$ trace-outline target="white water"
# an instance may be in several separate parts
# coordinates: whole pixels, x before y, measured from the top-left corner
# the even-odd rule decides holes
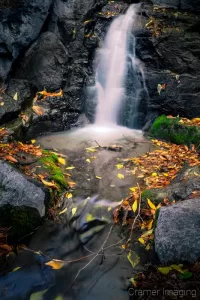
[[[95,123],[101,126],[117,124],[119,112],[122,106],[125,92],[125,80],[127,61],[128,56],[130,56],[128,49],[129,45],[129,41],[128,40],[131,35],[131,31],[136,21],[136,14],[137,10],[135,5],[131,5],[126,13],[126,14],[118,16],[112,23],[109,29],[104,43],[104,47],[101,49],[99,54],[100,58],[99,63],[97,68],[96,79],[96,86],[98,93],[98,103],[97,107]],[[135,45],[133,45],[132,61],[134,65],[136,63],[135,56]]]

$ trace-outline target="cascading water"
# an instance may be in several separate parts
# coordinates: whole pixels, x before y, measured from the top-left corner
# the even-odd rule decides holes
[[[135,51],[135,38],[132,32],[132,30],[136,22],[137,12],[137,6],[133,4],[129,8],[125,14],[119,16],[112,22],[105,39],[104,46],[98,53],[99,61],[96,73],[96,85],[98,100],[96,112],[95,124],[99,126],[110,126],[119,123],[120,114],[122,115],[121,110],[125,110],[129,112],[125,115],[126,121],[121,123],[129,127],[133,128],[135,124],[134,119],[137,112],[138,103],[141,92],[144,88],[144,84],[140,85],[143,80],[141,80],[142,69],[136,58]],[[127,82],[132,80],[133,87],[127,87]],[[126,105],[127,95],[130,99],[127,103],[129,107],[126,110]]]

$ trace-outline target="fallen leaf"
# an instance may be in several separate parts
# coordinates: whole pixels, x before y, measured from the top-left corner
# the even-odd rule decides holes
[[[152,203],[150,199],[147,199],[148,205],[149,205],[151,209],[156,210],[156,206]]]
[[[12,250],[12,247],[6,244],[0,244],[0,248],[9,252],[13,251]]]
[[[123,174],[119,174],[116,176],[120,179],[124,179],[124,175]]]
[[[13,97],[13,98],[16,102],[18,99],[18,94],[17,91]]]
[[[64,158],[60,157],[59,156],[58,161],[59,163],[63,165],[66,165],[66,162]]]
[[[74,216],[77,210],[77,208],[72,208],[72,216]]]
[[[142,238],[146,237],[152,234],[153,233],[153,229],[152,229],[150,230],[149,230],[141,235],[141,239]]]
[[[72,198],[72,193],[66,193],[65,197],[68,199]]]
[[[138,240],[141,244],[145,245],[145,240],[143,238],[139,238]]]
[[[148,251],[150,250],[150,243],[144,248]]]
[[[45,186],[53,188],[58,189],[58,187],[55,183],[46,181],[47,180],[41,179],[42,182]]]
[[[122,169],[124,166],[121,164],[117,164],[115,165],[118,170]]]
[[[71,170],[76,168],[73,166],[69,166],[71,167],[67,167],[66,170]]]
[[[166,275],[173,269],[170,267],[160,267],[159,266],[158,271],[164,275]]]
[[[137,253],[131,250],[128,254],[127,257],[133,268],[135,268],[139,263],[140,262],[140,258],[137,254]]]
[[[62,210],[59,214],[60,215],[64,214],[67,210],[67,206],[66,208]]]
[[[169,266],[173,269],[174,269],[180,273],[182,273],[183,275],[184,271],[182,269],[183,265],[182,264],[176,265],[174,264]]]
[[[132,204],[132,209],[135,213],[137,210],[138,203],[137,200],[135,200],[133,206]]]
[[[86,151],[89,152],[96,152],[98,150],[96,148],[92,147],[88,148],[86,148]]]
[[[17,267],[13,269],[12,272],[14,272],[20,269],[21,269],[21,267]]]
[[[64,262],[63,261],[54,259],[55,260],[50,261],[46,263],[45,264],[45,265],[53,267],[51,268],[53,269],[58,270],[62,268],[64,264]]]
[[[32,145],[33,144],[37,141],[33,139],[34,140],[31,140]]]
[[[38,115],[41,116],[43,115],[43,111],[42,111],[41,107],[37,106],[32,106],[33,111]]]
[[[86,159],[86,162],[91,163],[91,161],[88,157],[88,159]]]
[[[102,179],[102,177],[98,176],[95,177],[100,180]]]
[[[18,162],[15,158],[10,155],[8,155],[3,158],[5,159],[12,162],[17,163]]]

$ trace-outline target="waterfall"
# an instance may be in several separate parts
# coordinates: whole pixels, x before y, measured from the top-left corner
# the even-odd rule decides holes
[[[132,33],[132,30],[136,22],[137,14],[137,6],[133,4],[129,8],[126,13],[115,18],[111,24],[105,39],[103,48],[99,50],[98,57],[99,55],[99,61],[96,73],[96,86],[98,101],[96,112],[95,124],[99,126],[107,126],[118,124],[119,115],[121,110],[125,104],[124,102],[126,98],[126,77],[128,73],[127,66],[131,60],[132,69],[136,70],[138,62],[135,56],[135,38]],[[136,113],[138,102],[140,88],[138,88],[139,83],[137,83],[135,87],[137,95],[130,100],[134,102],[131,107],[132,113]],[[135,75],[138,76],[136,71],[131,77]],[[132,83],[138,82],[137,78]]]

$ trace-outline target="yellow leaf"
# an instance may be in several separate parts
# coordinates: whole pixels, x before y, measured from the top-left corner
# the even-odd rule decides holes
[[[132,187],[128,189],[131,190],[129,191],[136,192],[136,188],[134,187]]]
[[[134,278],[130,278],[129,281],[134,285],[132,286],[137,287],[137,282]]]
[[[174,269],[180,273],[182,273],[183,275],[184,271],[182,269],[183,265],[181,264],[179,265],[170,265],[171,268]]]
[[[59,214],[60,215],[64,214],[67,210],[67,206],[66,208],[62,210]]]
[[[32,145],[33,144],[37,141],[33,139],[34,140],[31,140]]]
[[[135,213],[137,210],[137,208],[138,204],[136,199],[134,203],[132,206],[132,209]]]
[[[102,179],[102,177],[98,176],[95,177],[100,180]]]
[[[127,257],[133,268],[135,268],[139,263],[140,262],[140,258],[137,254],[137,253],[131,250],[128,254]]]
[[[153,221],[153,219],[148,223],[147,228],[148,230],[152,229]]]
[[[157,173],[155,172],[153,173],[152,174],[153,177],[157,177]]]
[[[65,159],[60,157],[59,156],[58,161],[59,163],[63,165],[67,164],[66,163]]]
[[[158,269],[160,273],[164,274],[162,275],[166,275],[173,269],[170,267],[159,267]]]
[[[42,300],[45,298],[43,297],[44,295],[48,290],[47,288],[46,290],[37,292],[32,294],[31,293],[30,300]]]
[[[119,174],[116,176],[120,179],[124,179],[124,175],[123,174]]]
[[[55,260],[50,261],[44,264],[50,266],[54,269],[57,270],[58,270],[62,268],[64,264],[64,262],[63,261],[54,259]]]
[[[96,152],[97,151],[96,148],[90,147],[91,148],[86,148],[87,152]]]
[[[88,157],[88,159],[86,159],[86,162],[91,163],[91,161]]]
[[[69,166],[71,167],[67,167],[66,170],[71,170],[75,168],[74,166]]]
[[[150,242],[146,247],[145,249],[148,251],[150,250]]]
[[[45,186],[54,188],[58,189],[58,187],[55,183],[46,181],[43,179],[41,179],[42,182]]]
[[[93,220],[94,220],[94,218],[91,214],[87,214],[86,217],[86,221],[89,222]]]
[[[139,238],[138,240],[141,244],[145,245],[145,242],[143,238]]]
[[[72,193],[66,193],[65,197],[68,199],[72,198]]]
[[[20,269],[21,269],[21,267],[17,267],[13,269],[12,272],[14,272]]]
[[[68,183],[69,187],[73,188],[74,186],[75,184],[76,186],[76,183],[71,181],[66,182]]]
[[[117,164],[114,166],[116,166],[118,170],[122,169],[124,166],[121,164]]]
[[[72,216],[74,216],[77,210],[77,208],[72,208]]]
[[[153,229],[149,230],[146,232],[142,234],[141,238],[142,238],[146,237],[152,234],[153,233]]]
[[[16,102],[18,99],[18,94],[17,91],[13,97],[13,98]]]
[[[147,199],[149,207],[154,210],[156,210],[156,206],[152,203],[150,199]]]

